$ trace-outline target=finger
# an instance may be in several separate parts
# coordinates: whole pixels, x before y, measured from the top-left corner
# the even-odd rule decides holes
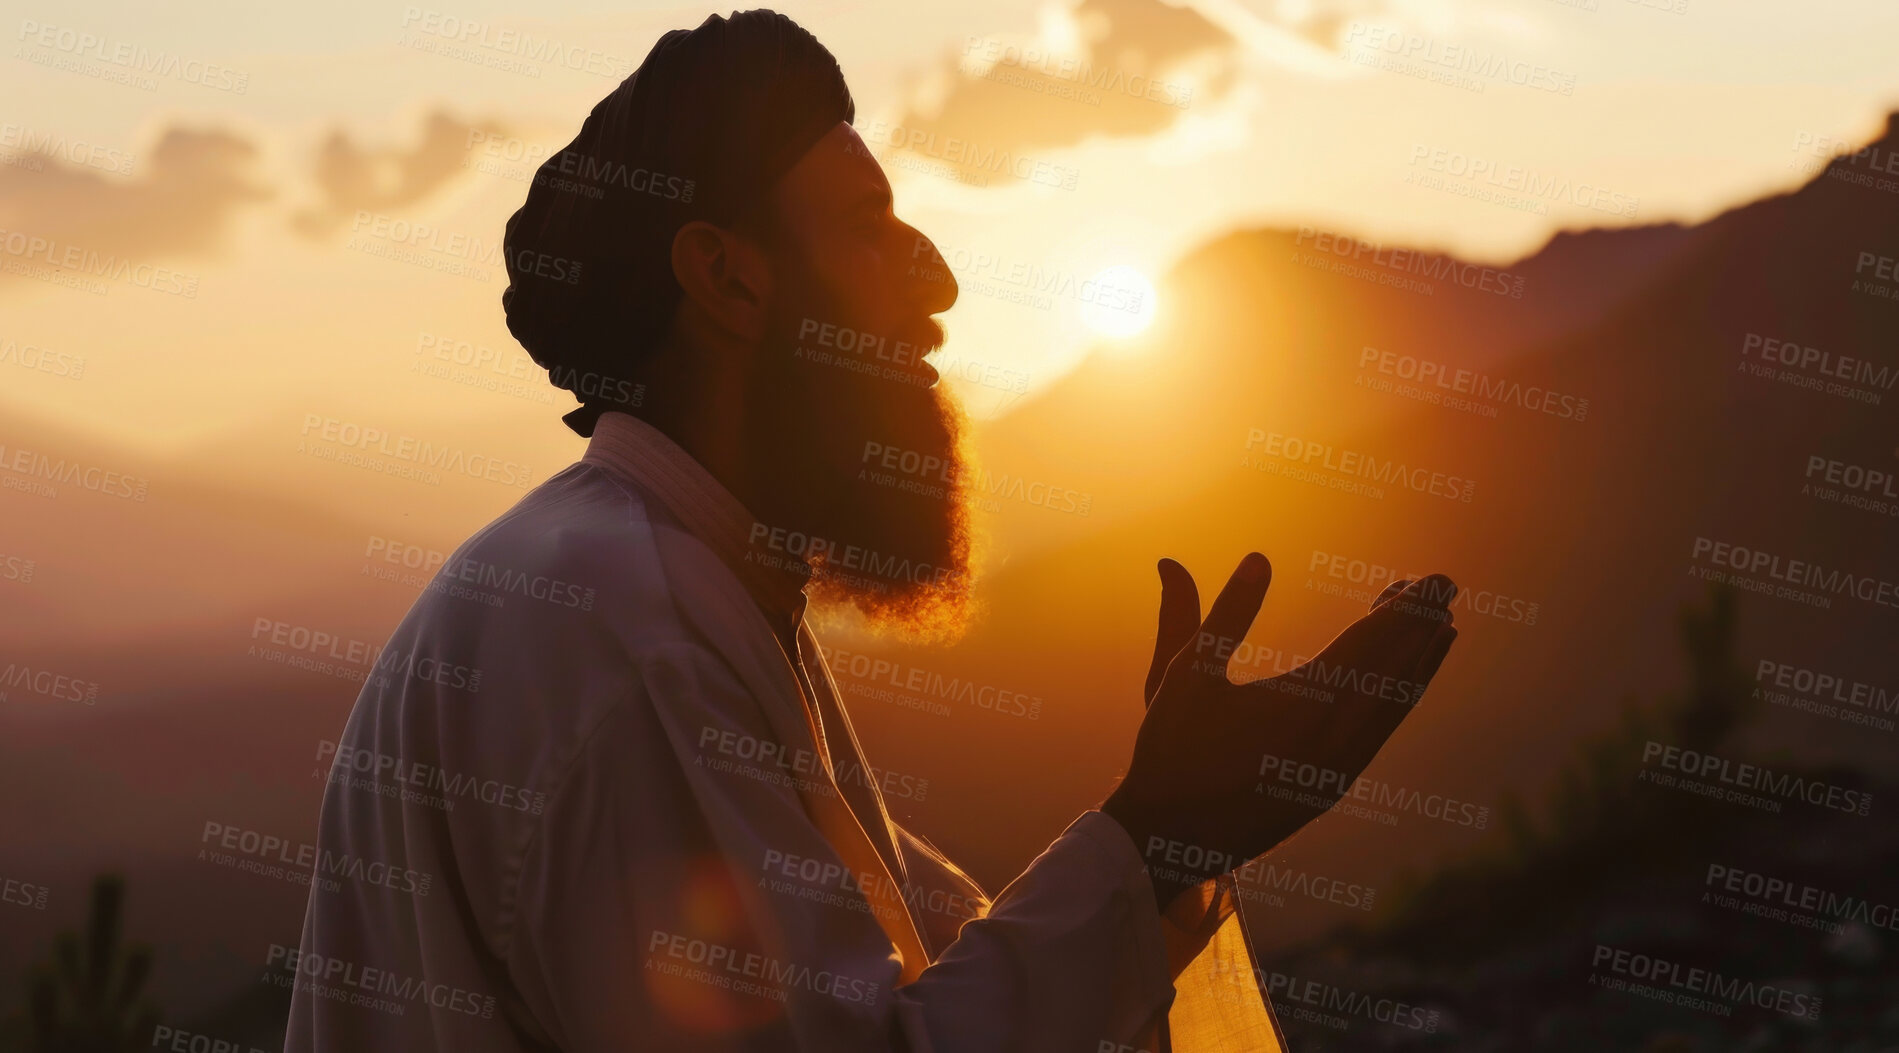
[[[1444,575],[1431,575],[1407,584],[1399,594],[1390,597],[1336,638],[1326,651],[1336,646],[1357,660],[1381,665],[1390,673],[1411,669],[1439,631],[1453,622],[1453,614],[1447,607],[1457,594],[1457,587]]]
[[[1348,673],[1350,681],[1383,685],[1394,680],[1413,685],[1411,702],[1427,680],[1426,670],[1434,672],[1455,634],[1448,604],[1456,593],[1454,584],[1440,574],[1416,582],[1341,633],[1309,663],[1320,675],[1336,677]],[[1393,705],[1387,692],[1362,690],[1340,692],[1330,722],[1337,741],[1348,755],[1367,743],[1373,751],[1395,728],[1411,706]]]
[[[1453,615],[1448,607],[1458,593],[1457,586],[1445,575],[1433,574],[1412,582],[1398,595],[1393,597],[1364,618],[1360,623],[1379,622],[1410,641],[1410,648],[1398,647],[1398,654],[1419,655],[1437,629],[1453,623]]]
[[[1392,582],[1374,601],[1371,605],[1371,609],[1375,610],[1399,594],[1412,583],[1411,578]]]
[[[1195,641],[1194,652],[1196,663],[1205,672],[1225,677],[1227,663],[1255,619],[1270,584],[1272,574],[1269,560],[1254,551],[1244,558],[1214,601]]]
[[[1448,576],[1441,574],[1431,574],[1413,583],[1402,592],[1400,597],[1404,602],[1447,612],[1449,605],[1459,592],[1458,587]]]
[[[1202,619],[1196,584],[1187,569],[1172,558],[1162,558],[1157,568],[1161,581],[1161,596],[1155,648],[1142,698],[1150,704],[1169,665],[1177,654],[1192,642]]]
[[[1458,636],[1457,629],[1444,625],[1426,646],[1410,674],[1405,679],[1407,695],[1403,700],[1408,708],[1414,708],[1419,704]]]
[[[1419,685],[1419,694],[1436,674],[1459,634],[1454,627],[1446,626],[1427,648],[1411,680]]]
[[[1402,704],[1395,704],[1384,695],[1362,696],[1352,705],[1339,707],[1331,733],[1322,738],[1330,755],[1340,757],[1342,769],[1357,772],[1367,767],[1396,730],[1417,706],[1458,635],[1455,628],[1445,625],[1439,628],[1421,653],[1419,660],[1405,680],[1409,687]]]

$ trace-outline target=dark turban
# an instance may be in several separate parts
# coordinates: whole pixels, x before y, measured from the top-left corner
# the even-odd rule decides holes
[[[524,204],[508,221],[503,245],[510,284],[501,297],[510,331],[557,386],[573,392],[582,405],[563,419],[580,435],[590,435],[601,412],[638,405],[640,397],[626,379],[632,366],[664,336],[683,293],[671,271],[671,242],[683,224],[698,219],[726,227],[758,216],[771,186],[833,127],[854,120],[854,104],[835,58],[816,38],[781,13],[757,10],[710,17],[695,30],[671,30],[658,41],[642,64],[592,110],[573,142],[540,165]]]

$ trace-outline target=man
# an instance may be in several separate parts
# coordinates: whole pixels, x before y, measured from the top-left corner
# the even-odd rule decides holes
[[[596,107],[569,148],[547,161],[507,231],[509,328],[582,406],[565,419],[591,442],[585,454],[459,548],[395,633],[337,742],[321,818],[322,853],[426,879],[313,888],[295,972],[287,1051],[996,1050],[1277,1049],[1224,874],[1285,840],[1316,812],[1254,793],[1262,756],[1299,757],[1350,780],[1409,708],[1374,689],[1319,701],[1278,681],[1232,685],[1225,661],[1263,601],[1271,568],[1250,554],[1204,616],[1187,571],[1163,560],[1163,604],[1144,721],[1126,778],[1101,809],[1083,814],[994,901],[937,850],[892,820],[883,799],[894,778],[865,759],[804,616],[808,603],[849,603],[875,626],[917,637],[954,636],[967,617],[972,544],[960,488],[960,422],[923,356],[944,338],[934,319],[958,294],[927,239],[894,217],[888,182],[850,126],[854,108],[834,58],[788,18],[757,10],[664,36],[639,70]],[[1434,577],[1389,594],[1315,661],[1422,690],[1450,645],[1449,582]],[[870,442],[946,466],[927,492],[877,485],[859,471]]]

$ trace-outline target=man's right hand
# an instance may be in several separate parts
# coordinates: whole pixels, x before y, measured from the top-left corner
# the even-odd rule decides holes
[[[1241,563],[1202,621],[1194,580],[1177,562],[1162,560],[1163,598],[1154,667],[1147,684],[1148,707],[1126,777],[1100,808],[1126,828],[1145,858],[1162,912],[1179,892],[1221,875],[1281,843],[1342,797],[1417,701],[1457,636],[1448,607],[1457,587],[1442,574],[1392,585],[1373,603],[1371,612],[1345,630],[1307,664],[1278,677],[1235,685],[1228,677],[1228,662],[1253,622],[1270,583],[1271,568],[1264,556],[1252,552]],[[1282,797],[1259,791],[1288,769],[1295,773]]]

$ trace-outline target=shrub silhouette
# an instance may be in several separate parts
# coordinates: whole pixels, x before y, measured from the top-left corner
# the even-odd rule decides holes
[[[158,1009],[142,996],[153,962],[151,950],[143,945],[127,945],[122,941],[124,880],[116,875],[100,875],[91,887],[89,912],[83,934],[68,929],[57,936],[51,960],[34,966],[27,978],[28,1037],[26,1049],[35,1053],[116,1053],[147,1047],[159,1019]]]
[[[1359,943],[1446,961],[1445,930],[1459,932],[1452,957],[1474,958],[1493,948],[1563,925],[1565,913],[1595,902],[1600,891],[1681,857],[1734,825],[1736,817],[1690,795],[1645,793],[1640,777],[1644,745],[1653,740],[1702,752],[1717,747],[1756,712],[1751,679],[1734,658],[1736,610],[1733,589],[1716,584],[1704,604],[1684,608],[1677,624],[1689,671],[1687,686],[1644,706],[1626,698],[1616,726],[1578,745],[1574,759],[1560,772],[1543,805],[1540,823],[1517,793],[1506,794],[1499,804],[1499,846],[1422,878],[1403,881],[1391,898],[1392,913]]]

